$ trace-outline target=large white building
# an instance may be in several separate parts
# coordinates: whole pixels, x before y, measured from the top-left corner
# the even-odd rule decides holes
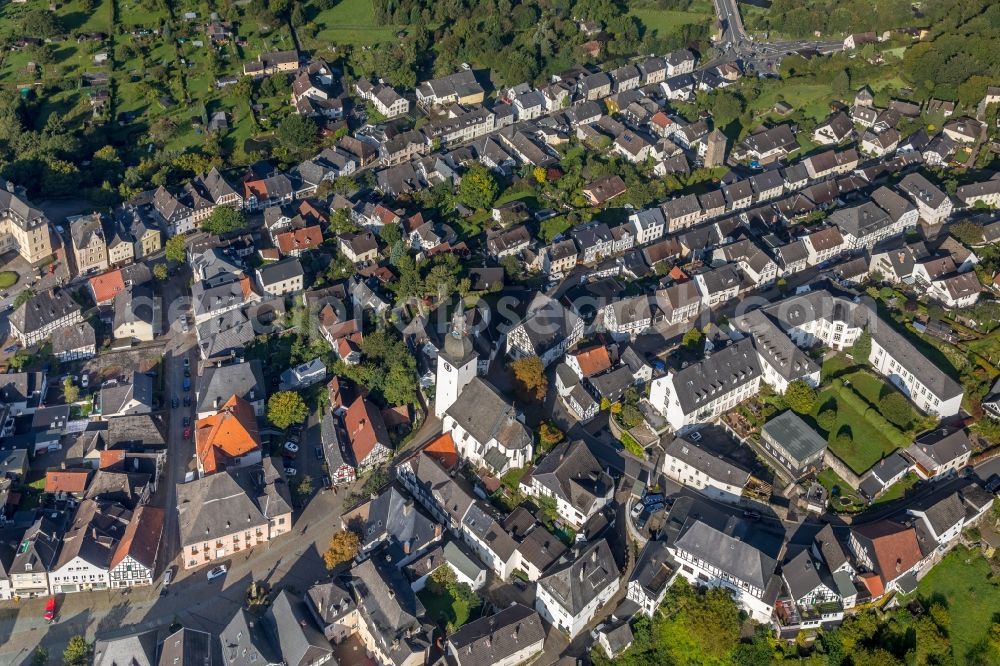
[[[618,592],[620,584],[617,565],[606,540],[602,539],[590,544],[576,554],[573,559],[555,567],[538,581],[535,607],[542,617],[571,639],[580,634],[602,606]]]
[[[698,517],[688,517],[669,549],[679,566],[679,573],[693,584],[710,587],[723,587],[733,591],[734,600],[756,621],[767,624],[774,610],[766,594],[775,575],[776,560],[752,544],[751,531],[747,522],[731,516],[724,524],[716,526]]]
[[[479,377],[474,377],[465,387],[457,399],[443,414],[443,432],[451,432],[458,454],[473,465],[487,467],[495,474],[501,475],[511,469],[525,466],[533,457],[533,446],[531,433],[523,423],[523,416],[497,392],[493,386]]]

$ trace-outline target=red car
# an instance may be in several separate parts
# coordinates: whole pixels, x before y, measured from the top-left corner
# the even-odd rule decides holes
[[[185,428],[183,432],[183,437],[185,440],[190,439],[191,433],[191,432],[190,428]]]
[[[47,602],[46,607],[44,618],[47,622],[51,622],[55,620],[56,616],[56,601],[54,597],[50,597]]]

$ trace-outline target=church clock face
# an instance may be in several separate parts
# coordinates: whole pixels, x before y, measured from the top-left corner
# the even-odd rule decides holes
[[[452,371],[452,368],[449,363],[445,362],[444,365],[444,367],[445,371],[450,372]]]

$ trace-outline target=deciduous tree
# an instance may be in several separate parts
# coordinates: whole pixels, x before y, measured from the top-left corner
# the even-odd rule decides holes
[[[267,414],[269,422],[281,429],[285,429],[294,424],[301,423],[305,420],[308,414],[308,409],[300,395],[293,391],[279,391],[271,396],[268,402]]]
[[[817,397],[815,389],[802,380],[797,380],[790,383],[789,384],[784,395],[784,400],[792,410],[800,414],[804,414],[810,412],[815,405]]]
[[[331,570],[341,563],[346,562],[354,558],[358,553],[360,546],[360,540],[358,536],[355,532],[348,530],[343,530],[334,534],[330,541],[327,549],[323,554],[324,562],[327,568]]]
[[[529,399],[540,401],[544,399],[548,386],[548,382],[541,359],[537,355],[516,360],[510,364],[519,392]]]

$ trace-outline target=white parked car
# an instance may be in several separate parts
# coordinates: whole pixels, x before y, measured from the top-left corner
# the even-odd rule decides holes
[[[642,512],[645,507],[642,502],[636,501],[630,514],[633,519],[637,519]]]
[[[220,565],[210,570],[207,574],[208,581],[211,581],[217,578],[224,576],[228,570],[226,565]]]
[[[293,467],[286,467],[284,469],[286,476],[292,477],[297,475],[297,469]]]
[[[299,445],[291,441],[286,441],[284,444],[284,449],[291,453],[297,453],[299,450]]]

